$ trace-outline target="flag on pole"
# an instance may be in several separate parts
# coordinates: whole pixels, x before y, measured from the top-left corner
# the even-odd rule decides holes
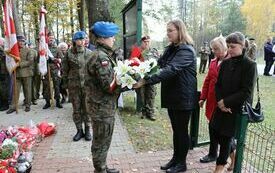
[[[47,64],[48,50],[48,46],[46,42],[46,30],[45,19],[45,15],[47,12],[42,5],[40,12],[40,24],[39,41],[39,56],[40,54],[39,63],[39,70],[43,77],[46,73],[47,75]]]
[[[20,57],[18,44],[16,36],[16,32],[13,18],[12,11],[12,5],[11,0],[6,0],[4,6],[4,22],[5,38],[5,42],[4,49],[6,53],[6,65],[8,70],[10,74],[16,69],[17,65],[20,60]]]

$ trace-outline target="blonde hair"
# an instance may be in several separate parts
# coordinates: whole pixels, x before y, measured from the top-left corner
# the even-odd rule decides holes
[[[174,25],[178,32],[178,42],[179,40],[178,44],[185,43],[185,44],[189,44],[193,45],[194,43],[192,38],[188,33],[185,25],[183,21],[179,19],[177,19],[169,21],[167,25],[171,25],[170,24]]]
[[[219,46],[217,47],[224,51],[227,51],[228,47],[227,49],[226,39],[222,36],[218,36],[220,37],[215,37],[214,39],[210,41],[210,46],[212,49],[214,45]]]

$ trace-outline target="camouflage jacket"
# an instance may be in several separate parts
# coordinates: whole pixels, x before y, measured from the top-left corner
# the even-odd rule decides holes
[[[92,117],[101,118],[109,117],[114,116],[118,98],[120,91],[120,87],[115,85],[114,74],[114,69],[113,69],[116,65],[114,54],[112,49],[106,46],[99,44],[96,51],[94,51],[93,57],[88,61],[87,65],[87,69],[85,79],[85,84],[86,100],[88,112]]]
[[[36,53],[29,48],[25,47],[20,49],[20,58],[19,65],[16,69],[16,77],[28,77],[33,76],[34,61],[36,54]]]
[[[76,50],[76,52],[74,53],[72,48],[68,50],[67,54],[64,56],[62,64],[62,77],[64,81],[64,85],[69,89],[73,89],[77,88],[84,87],[85,75],[87,61],[92,57],[92,51],[84,47],[77,47]]]
[[[2,47],[0,47],[0,75],[4,75],[8,74],[8,72],[6,66],[6,58],[5,60],[6,57],[4,51]]]
[[[63,54],[61,50],[60,51],[56,45],[51,45],[50,47],[49,45],[49,49],[54,57],[55,58],[50,59],[52,58],[49,58],[50,69],[56,71],[60,71],[61,69],[61,60],[62,60],[64,55]]]
[[[255,61],[256,59],[256,55],[257,47],[255,43],[254,43],[250,45],[248,51],[247,52],[247,56],[251,59]]]
[[[144,60],[150,60],[148,59],[153,58],[157,60],[159,59],[159,57],[158,53],[156,49],[151,49],[147,50],[144,50],[142,53],[142,54],[144,58]]]

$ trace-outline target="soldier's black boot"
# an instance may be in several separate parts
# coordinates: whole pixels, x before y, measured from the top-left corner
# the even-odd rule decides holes
[[[107,168],[106,171],[108,173],[119,173],[119,170],[118,170],[114,168]]]
[[[59,99],[57,99],[56,102],[56,107],[60,108],[64,108],[63,107],[61,104]]]
[[[87,141],[91,141],[92,135],[91,137],[90,128],[89,126],[85,126],[85,140]]]
[[[77,133],[76,134],[73,138],[73,141],[79,141],[82,137],[86,137],[85,136],[83,132],[83,129],[77,129]]]
[[[46,100],[46,104],[44,105],[43,109],[48,109],[51,105],[50,106],[50,101],[48,100]]]

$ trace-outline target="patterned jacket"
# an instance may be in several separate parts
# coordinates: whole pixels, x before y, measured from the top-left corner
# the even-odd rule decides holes
[[[115,61],[116,57],[113,57],[113,50],[110,48],[101,44],[99,44],[96,51],[94,51],[93,57],[88,61],[87,65],[87,69],[85,79],[86,99],[87,111],[90,116],[100,119],[115,116],[115,109],[117,104],[117,100],[120,92],[120,87],[116,86],[114,72],[114,68],[116,64]]]

